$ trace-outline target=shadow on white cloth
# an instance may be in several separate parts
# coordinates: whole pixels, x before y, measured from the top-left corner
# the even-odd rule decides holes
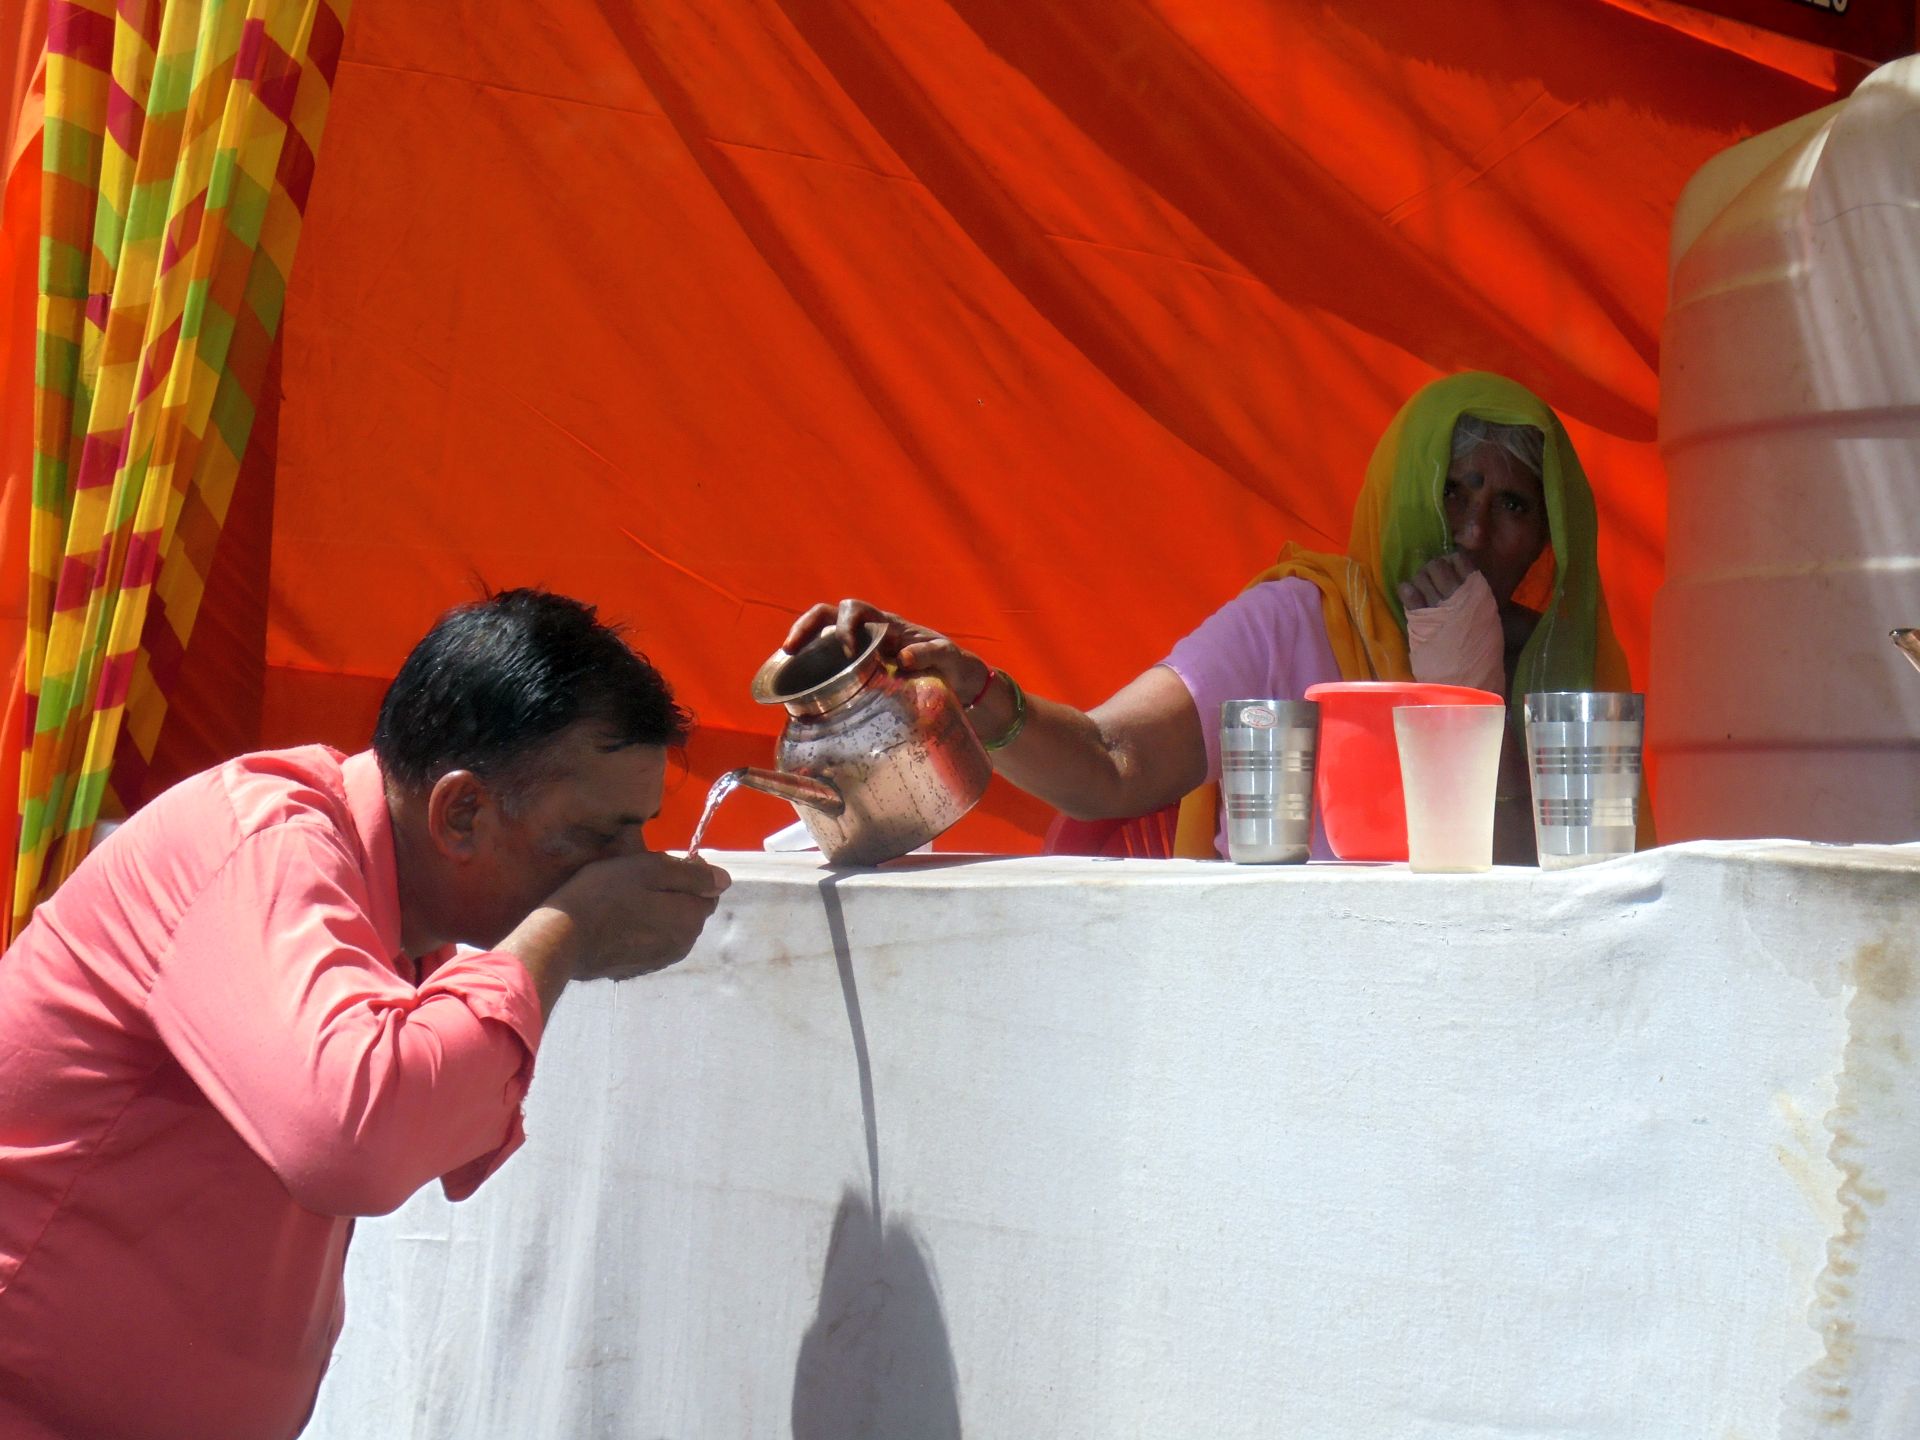
[[[961,1433],[956,1374],[947,1329],[929,1261],[910,1226],[882,1215],[878,1123],[871,1064],[839,884],[841,874],[823,877],[819,889],[837,965],[857,1069],[869,1167],[869,1192],[844,1191],[831,1228],[816,1314],[803,1339],[796,1362],[792,1409],[793,1440],[895,1440],[957,1440]]]
[[[959,1440],[961,1429],[956,1373],[945,1322],[929,1261],[909,1226],[876,1216],[866,1198],[850,1188],[841,1199],[829,1241],[817,1315],[803,1338],[796,1363],[792,1408],[793,1440],[858,1440],[905,1437],[915,1440]]]

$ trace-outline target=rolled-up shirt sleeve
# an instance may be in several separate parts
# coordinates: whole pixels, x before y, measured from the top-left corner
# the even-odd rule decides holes
[[[523,1139],[521,1111],[543,1027],[532,979],[514,957],[489,952],[458,954],[417,987],[396,971],[369,916],[364,877],[337,835],[321,825],[296,823],[271,826],[243,839],[228,862],[186,909],[155,969],[147,1010],[164,1043],[206,1096],[305,1208],[329,1215],[369,1215],[389,1212],[435,1176],[454,1200],[469,1194]]]

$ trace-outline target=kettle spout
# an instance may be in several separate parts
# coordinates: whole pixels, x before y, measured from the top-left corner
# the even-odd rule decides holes
[[[796,805],[815,809],[829,816],[838,816],[845,810],[845,801],[838,788],[830,782],[812,777],[756,767],[742,767],[728,773],[738,786],[756,790],[784,799]]]
[[[1901,628],[1890,631],[1893,642],[1914,665],[1916,669],[1920,669],[1920,629],[1908,628]]]

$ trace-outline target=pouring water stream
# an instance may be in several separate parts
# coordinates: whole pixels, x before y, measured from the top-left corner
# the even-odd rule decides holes
[[[707,829],[719,805],[740,784],[737,772],[729,772],[720,776],[710,788],[703,810],[695,827],[685,857],[691,859],[697,854]]]
[[[721,802],[737,788],[754,789],[821,812],[830,816],[839,815],[845,808],[845,799],[831,782],[805,775],[748,767],[740,767],[723,774],[714,782],[685,854],[690,859],[697,854],[708,826]]]

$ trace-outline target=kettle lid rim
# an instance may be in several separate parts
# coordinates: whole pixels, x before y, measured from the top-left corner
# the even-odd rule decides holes
[[[813,685],[795,691],[780,691],[775,688],[775,677],[808,648],[791,653],[779,648],[765,661],[756,673],[751,686],[752,697],[756,703],[767,705],[789,705],[815,698],[855,676],[862,676],[862,689],[867,670],[877,667],[879,649],[885,638],[887,626],[882,622],[872,621],[865,625],[866,644],[839,669]]]

